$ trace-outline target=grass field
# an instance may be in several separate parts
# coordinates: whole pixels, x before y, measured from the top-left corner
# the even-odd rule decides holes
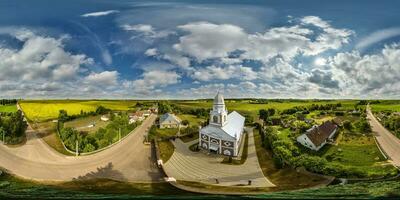
[[[176,115],[183,121],[184,120],[188,120],[189,122],[189,126],[198,126],[202,124],[200,123],[206,120],[204,119],[196,117],[198,116],[188,114],[180,114]]]
[[[375,104],[371,104],[371,107],[372,111],[382,111],[387,110],[396,111],[400,112],[400,101],[398,100],[394,100],[390,101],[388,100],[386,101],[381,101],[381,103]]]
[[[27,116],[28,120],[35,121],[44,121],[53,119],[58,118],[59,110],[63,109],[66,110],[69,115],[80,114],[81,110],[87,112],[91,111],[95,111],[98,106],[103,106],[110,109],[115,110],[129,110],[138,101],[124,100],[116,101],[106,100],[100,100],[102,101],[94,100],[90,100],[86,101],[82,100],[45,100],[41,101],[37,100],[31,101],[20,101],[20,105]]]
[[[64,127],[72,127],[79,131],[84,131],[89,133],[93,133],[97,131],[99,128],[103,128],[109,124],[109,121],[102,121],[100,118],[102,117],[99,115],[97,116],[90,116],[88,117],[80,118],[64,123]],[[94,125],[95,126],[90,126],[90,125]]]
[[[159,143],[158,141],[159,153],[160,151],[160,156],[164,163],[166,163],[173,154],[175,149],[174,145],[169,141],[160,141]]]
[[[0,112],[16,112],[17,110],[17,109],[16,105],[0,105]]]
[[[277,101],[271,101],[265,104],[258,104],[250,103],[250,100],[225,100],[226,106],[229,112],[238,111],[249,112],[255,120],[260,109],[264,109],[273,108],[280,111],[298,106],[309,106],[313,104],[331,104],[342,103],[342,109],[350,110],[354,109],[354,105],[359,101],[355,100],[298,100],[292,100],[294,101],[286,100],[281,102]],[[185,108],[203,108],[207,109],[212,107],[212,100],[197,100],[195,101],[181,101],[173,102],[178,105]]]

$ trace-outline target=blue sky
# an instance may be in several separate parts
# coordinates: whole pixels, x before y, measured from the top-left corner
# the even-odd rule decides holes
[[[169,98],[211,98],[219,89],[228,97],[289,98],[400,98],[400,22],[399,1],[281,1],[165,1],[121,1],[104,0],[88,1],[6,1],[0,0],[0,98],[133,98],[146,99]]]

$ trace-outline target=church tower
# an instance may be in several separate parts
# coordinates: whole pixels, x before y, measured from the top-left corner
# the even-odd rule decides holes
[[[214,99],[213,104],[213,108],[210,112],[210,124],[222,127],[223,126],[227,123],[227,115],[228,113],[226,109],[223,96],[218,92]]]

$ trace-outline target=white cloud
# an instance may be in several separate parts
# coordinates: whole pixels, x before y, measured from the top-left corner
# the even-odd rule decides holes
[[[158,54],[157,51],[157,49],[155,48],[150,48],[152,49],[148,49],[145,51],[145,55],[148,56],[154,56]]]
[[[400,75],[400,44],[386,45],[382,50],[382,51],[376,54],[366,55],[362,55],[357,51],[339,53],[330,59],[330,65],[334,80],[339,80],[339,86],[344,90],[342,95],[347,96],[351,95],[358,96],[384,95],[394,91],[400,91],[400,88],[398,82]],[[391,96],[400,96],[398,94],[391,94]]]
[[[123,86],[128,89],[132,89],[135,92],[142,95],[148,95],[154,93],[154,91],[158,88],[162,88],[167,86],[170,85],[178,83],[181,76],[175,72],[173,71],[151,70],[153,71],[147,71],[142,74],[141,78],[133,81],[124,81]]]
[[[364,49],[374,44],[387,39],[400,35],[400,28],[396,27],[397,28],[390,28],[381,30],[374,32],[369,35],[359,40],[355,47],[360,50],[362,51]]]
[[[108,11],[103,11],[95,12],[87,13],[80,16],[82,17],[95,17],[104,16],[116,13],[120,13],[119,12],[118,10],[106,10]]]
[[[135,39],[139,37],[144,37],[148,42],[152,42],[156,39],[164,38],[169,36],[170,35],[175,34],[175,32],[166,30],[158,31],[156,31],[152,25],[148,24],[137,24],[133,25],[127,24],[125,24],[120,27],[123,29],[123,30],[133,32],[138,34],[140,35],[135,35],[131,37],[131,39]]]
[[[118,77],[119,73],[116,71],[102,71],[104,72],[96,73],[92,72],[92,73],[88,75],[85,79],[88,83],[92,85],[96,85],[100,87],[105,87],[117,85]]]
[[[231,66],[224,67],[210,66],[203,68],[202,68],[195,70],[191,76],[193,79],[202,81],[225,80],[234,78],[238,79],[247,80],[253,80],[257,78],[257,73],[252,70],[252,68],[239,65],[229,65]]]
[[[230,53],[236,50],[245,51],[239,58],[246,59],[259,60],[265,62],[277,56],[281,56],[288,61],[301,53],[305,55],[316,55],[331,49],[338,49],[344,44],[349,43],[349,37],[354,33],[346,29],[338,29],[334,28],[327,22],[315,16],[309,16],[301,19],[301,24],[297,25],[271,28],[262,33],[257,33],[251,34],[247,33],[241,28],[237,26],[228,24],[215,24],[208,22],[202,22],[190,23],[177,27],[189,34],[180,37],[179,42],[172,47],[183,54],[196,58],[199,62],[213,58],[226,59]],[[315,31],[308,26],[321,29],[322,30]]]

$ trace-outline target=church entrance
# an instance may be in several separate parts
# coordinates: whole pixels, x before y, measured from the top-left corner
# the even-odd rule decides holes
[[[210,148],[209,149],[211,153],[219,154],[219,145],[211,144],[210,143]]]

